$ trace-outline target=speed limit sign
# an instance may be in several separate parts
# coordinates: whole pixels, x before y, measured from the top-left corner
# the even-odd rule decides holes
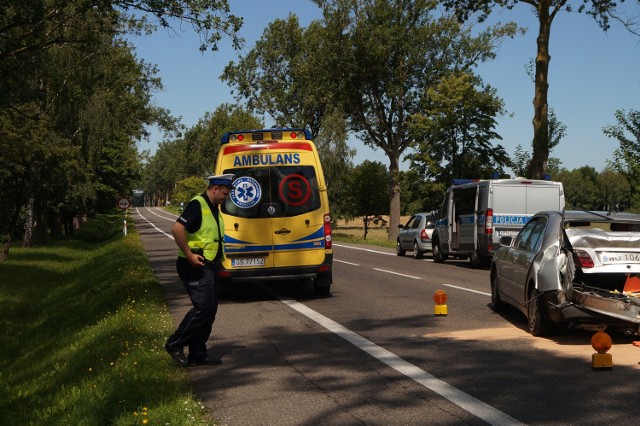
[[[130,201],[129,199],[125,197],[122,197],[117,200],[117,207],[120,209],[125,210],[129,208],[130,206]]]

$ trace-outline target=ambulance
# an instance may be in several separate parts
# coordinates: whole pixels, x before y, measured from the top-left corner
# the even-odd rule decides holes
[[[221,208],[225,226],[225,259],[218,271],[218,276],[222,284],[246,280],[294,280],[300,282],[312,280],[316,295],[329,295],[332,282],[332,258],[331,217],[328,203],[327,188],[318,154],[309,130],[294,128],[277,129],[249,130],[227,132],[223,136],[215,167],[215,174],[235,174],[234,188]]]

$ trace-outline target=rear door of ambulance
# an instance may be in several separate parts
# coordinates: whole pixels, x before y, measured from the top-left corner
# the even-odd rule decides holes
[[[278,215],[273,215],[271,223],[274,249],[274,264],[276,268],[282,267],[291,268],[294,274],[299,267],[299,273],[303,272],[304,267],[320,265],[325,261],[324,217],[328,212],[326,196],[326,188],[321,177],[322,172],[316,152],[310,142],[301,142],[291,148],[278,144],[271,145],[272,158],[276,152],[287,152],[294,148],[295,155],[299,155],[299,163],[277,167],[274,171],[278,174],[272,181],[272,199],[282,209],[282,213]]]

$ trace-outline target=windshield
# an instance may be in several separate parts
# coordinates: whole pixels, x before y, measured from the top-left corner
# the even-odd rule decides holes
[[[320,199],[317,179],[314,166],[296,166],[264,167],[227,169],[223,173],[233,173],[236,177],[234,183],[235,187],[221,208],[223,212],[230,215],[245,218],[291,217],[320,209]]]

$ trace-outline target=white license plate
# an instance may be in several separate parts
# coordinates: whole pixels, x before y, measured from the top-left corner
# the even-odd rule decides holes
[[[515,237],[519,232],[519,230],[499,229],[497,229],[497,231],[498,237],[507,236]]]
[[[265,258],[263,257],[257,257],[253,258],[232,258],[232,266],[235,267],[241,267],[260,266],[264,266],[265,264]]]
[[[619,264],[636,263],[640,263],[640,253],[625,253],[619,252],[621,253],[601,253],[602,264]]]

